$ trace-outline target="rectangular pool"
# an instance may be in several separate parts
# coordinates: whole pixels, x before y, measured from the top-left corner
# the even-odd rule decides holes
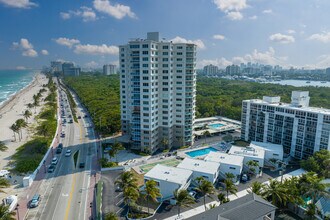
[[[218,151],[218,150],[212,147],[208,147],[208,148],[201,149],[188,152],[184,153],[193,158],[196,157],[202,156],[207,154],[211,152],[215,152]]]
[[[224,124],[218,123],[214,124],[207,125],[211,128],[216,129],[217,129],[223,126],[224,126]]]

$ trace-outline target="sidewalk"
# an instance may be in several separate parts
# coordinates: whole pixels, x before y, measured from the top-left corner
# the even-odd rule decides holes
[[[205,211],[204,205],[197,207],[188,211],[184,212],[180,214],[180,219],[186,219],[190,217],[194,216],[201,213]],[[283,180],[290,178],[294,176],[300,176],[304,173],[307,172],[302,169],[298,169],[287,174],[283,175]],[[229,195],[230,202],[236,199],[244,196],[248,194],[247,190],[243,190],[239,192],[237,192],[237,197],[234,195]],[[175,215],[165,219],[166,220],[176,220],[178,219],[178,215]],[[214,201],[207,204],[206,203],[206,207],[208,207],[213,204],[219,205],[219,203],[218,201]],[[277,177],[276,180],[281,181],[281,177]],[[267,181],[263,183],[268,185],[269,181]]]

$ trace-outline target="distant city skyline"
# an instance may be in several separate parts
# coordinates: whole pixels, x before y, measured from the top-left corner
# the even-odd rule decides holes
[[[24,0],[0,0],[0,27],[2,31],[0,37],[0,69],[9,69],[40,68],[47,65],[53,60],[63,60],[72,61],[83,68],[101,68],[105,64],[113,64],[118,65],[118,46],[126,43],[127,39],[139,37],[143,39],[146,32],[157,31],[163,33],[161,37],[174,42],[194,42],[198,47],[197,67],[202,69],[204,65],[212,64],[224,69],[228,65],[249,62],[273,65],[279,65],[284,67],[325,68],[330,67],[330,30],[328,22],[330,16],[328,12],[330,1],[324,0],[311,0],[301,5],[301,0],[276,0],[272,1],[262,0],[181,0],[154,1],[150,0],[140,1],[119,0],[67,1],[62,0],[56,1]]]

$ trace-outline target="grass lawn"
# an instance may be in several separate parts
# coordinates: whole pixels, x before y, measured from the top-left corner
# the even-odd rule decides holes
[[[175,159],[172,159],[168,160],[160,160],[159,162],[143,165],[142,164],[139,168],[145,173],[146,173],[152,169],[152,168],[158,164],[161,164],[167,166],[175,167],[182,161]]]
[[[238,146],[243,147],[249,146],[249,143],[245,141],[241,140],[238,140],[234,142],[234,145]]]

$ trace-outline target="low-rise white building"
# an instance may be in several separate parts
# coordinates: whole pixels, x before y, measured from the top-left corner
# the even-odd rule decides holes
[[[242,172],[243,166],[243,162],[244,158],[242,156],[232,155],[224,153],[218,152],[210,152],[205,158],[204,160],[206,161],[215,162],[220,164],[220,170],[219,175],[223,178],[225,178],[225,174],[227,173],[231,173],[235,175],[238,179]]]
[[[196,159],[194,159],[186,157],[177,167],[180,168],[190,170],[193,172],[192,179],[194,180],[198,177],[203,177],[207,180],[213,183],[216,181],[219,173],[220,168],[220,164],[216,162],[207,161]]]
[[[260,168],[264,167],[265,150],[260,148],[245,147],[241,147],[235,146],[233,145],[230,149],[228,153],[232,155],[241,156],[244,158],[244,165],[248,166],[247,165],[247,163],[252,160],[258,162],[259,166],[259,168],[257,167],[255,168],[257,173],[259,172]]]
[[[262,149],[265,151],[265,155],[264,159],[269,161],[269,160],[273,158],[277,160],[283,161],[284,154],[283,150],[283,146],[281,145],[269,143],[259,142],[252,141],[249,147]]]
[[[188,188],[191,182],[193,172],[189,170],[180,168],[164,166],[164,165],[157,164],[156,166],[152,168],[149,172],[146,173],[144,177],[144,181],[152,180],[156,181],[159,188],[162,196],[162,200],[165,200],[173,197],[173,192],[178,189],[179,190]]]

